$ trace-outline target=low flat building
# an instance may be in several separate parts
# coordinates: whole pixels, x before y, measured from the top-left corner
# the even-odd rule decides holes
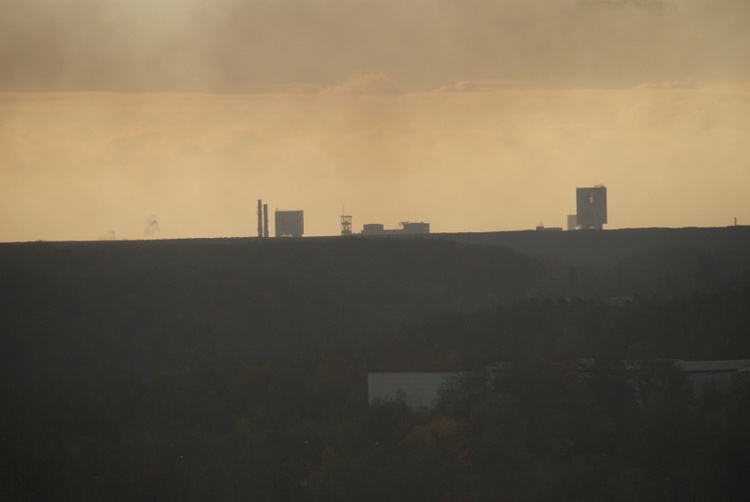
[[[402,399],[411,409],[416,410],[432,406],[438,396],[438,392],[441,386],[459,373],[368,373],[368,400],[370,405],[379,400],[393,400]]]
[[[372,404],[380,400],[402,400],[414,411],[433,406],[438,398],[441,387],[464,374],[457,372],[455,373],[368,373],[368,402]],[[655,360],[653,361],[628,361],[623,363],[626,371],[636,374],[642,371],[647,364],[656,362],[668,363],[683,371],[695,394],[699,395],[703,393],[707,385],[713,385],[720,391],[730,390],[734,380],[741,379],[750,383],[750,360],[683,361],[679,360]],[[578,360],[581,375],[587,375],[595,365],[595,360],[591,359]]]
[[[430,233],[430,224],[423,222],[401,222],[402,229],[385,229],[383,224],[372,223],[363,225],[362,235],[401,235],[424,234]]]

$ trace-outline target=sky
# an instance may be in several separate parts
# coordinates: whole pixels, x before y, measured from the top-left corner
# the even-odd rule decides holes
[[[750,223],[750,7],[748,0],[159,0],[0,0],[0,241],[131,239],[256,236],[258,198],[274,210],[305,210],[305,236],[338,235],[340,214],[352,214],[355,233],[369,222],[396,229],[402,221],[429,221],[432,232],[479,232],[567,226],[567,215],[575,213],[575,187],[607,185],[609,222],[604,228],[719,226]]]

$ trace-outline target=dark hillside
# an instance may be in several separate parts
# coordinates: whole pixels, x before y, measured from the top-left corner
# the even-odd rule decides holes
[[[446,239],[464,243],[482,243],[505,246],[522,253],[543,258],[549,262],[569,266],[592,266],[600,268],[612,267],[622,260],[632,256],[641,255],[661,250],[691,249],[704,253],[743,253],[746,258],[750,247],[750,226],[731,226],[710,228],[646,228],[569,232],[541,231],[494,232],[486,233],[431,234],[429,238]]]
[[[208,344],[222,353],[252,359],[294,354],[313,348],[325,348],[353,341],[376,340],[407,322],[416,321],[446,310],[474,309],[519,298],[530,287],[545,280],[540,263],[502,247],[413,240],[312,239],[299,241],[237,239],[229,240],[8,244],[0,246],[0,290],[5,368],[22,372],[31,365],[39,368],[100,369],[114,366],[138,370],[168,366],[188,356],[199,344]]]
[[[481,243],[503,246],[538,259],[544,264],[548,279],[545,296],[552,298],[563,296],[607,299],[615,297],[650,296],[664,297],[681,296],[697,293],[717,292],[727,288],[738,288],[750,282],[750,226],[735,226],[723,228],[635,229],[573,232],[535,231],[458,234],[434,234],[429,238],[450,240],[462,243]]]
[[[498,362],[533,360],[567,361],[591,359],[612,361],[659,358],[693,361],[714,360],[750,359],[750,287],[739,291],[728,291],[712,295],[699,295],[673,299],[629,300],[620,304],[577,299],[570,300],[526,299],[511,306],[469,313],[447,313],[406,328],[386,341],[373,361],[379,372],[449,372],[470,371],[494,366]]]
[[[492,308],[526,298],[579,298],[606,301],[635,297],[669,298],[741,288],[750,284],[750,226],[712,229],[650,229],[591,232],[506,232],[487,234],[441,234],[415,238],[238,239],[0,244],[0,303],[4,372],[26,373],[44,369],[91,370],[118,367],[139,371],[176,365],[205,343],[222,353],[249,360],[283,356],[355,342],[376,343],[403,326],[446,312]]]

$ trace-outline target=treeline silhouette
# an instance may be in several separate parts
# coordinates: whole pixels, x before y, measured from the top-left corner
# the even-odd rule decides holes
[[[0,438],[0,498],[16,500],[142,499],[147,500],[417,500],[744,499],[750,488],[750,394],[746,380],[738,379],[731,389],[694,389],[667,360],[750,359],[750,262],[719,252],[686,249],[645,251],[642,256],[661,256],[669,267],[631,256],[605,268],[550,262],[495,245],[407,239],[325,239],[283,242],[246,240],[133,243],[37,243],[0,246],[0,327],[2,331]],[[366,373],[424,371],[459,372],[429,409],[412,410],[401,400],[368,403]],[[639,361],[639,372],[630,371],[627,361]]]
[[[544,273],[539,262],[505,248],[487,245],[465,246],[450,242],[338,239],[301,241],[257,240],[9,245],[0,250],[3,265],[0,271],[4,339],[13,349],[4,353],[3,368],[23,374],[27,369],[54,368],[68,371],[117,368],[144,371],[164,368],[188,357],[198,344],[209,344],[221,353],[253,359],[286,356],[318,348],[330,348],[351,340],[376,340],[406,324],[447,310],[476,308],[521,297],[529,286],[542,281]]]

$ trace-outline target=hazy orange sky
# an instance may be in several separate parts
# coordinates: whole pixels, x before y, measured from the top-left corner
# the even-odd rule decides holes
[[[602,184],[608,186],[609,228],[656,226],[720,226],[750,223],[750,9],[748,0],[529,1],[477,0],[326,1],[280,0],[0,0],[0,241],[255,236],[257,198],[273,209],[304,209],[306,235],[337,235],[341,210],[353,215],[355,232],[368,222],[396,228],[400,221],[428,221],[434,232],[511,230],[566,225],[566,215],[575,212],[575,187]]]

